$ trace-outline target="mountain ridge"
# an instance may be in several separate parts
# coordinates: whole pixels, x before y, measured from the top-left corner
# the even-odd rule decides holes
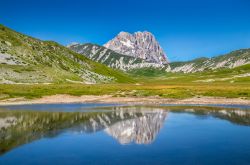
[[[235,50],[226,54],[222,55],[215,56],[210,58],[206,57],[201,57],[188,61],[183,61],[171,62],[165,65],[153,63],[149,63],[143,59],[137,58],[130,56],[117,53],[109,49],[106,49],[107,52],[112,52],[115,59],[111,59],[109,62],[105,61],[101,61],[99,56],[101,51],[96,51],[92,56],[90,52],[80,48],[86,46],[89,50],[89,46],[94,45],[98,49],[105,50],[105,48],[96,44],[86,43],[88,44],[76,44],[69,47],[74,51],[80,54],[86,55],[88,57],[93,60],[104,64],[112,68],[119,69],[125,71],[138,70],[146,68],[156,69],[160,69],[161,71],[172,72],[192,73],[205,71],[208,70],[213,70],[225,68],[233,68],[244,65],[250,63],[250,49],[243,49]],[[122,57],[125,57],[132,60],[133,62],[124,63],[124,60],[119,59]],[[104,52],[103,56],[107,59],[106,55]],[[76,48],[74,49],[74,45]],[[98,59],[100,60],[95,60]]]
[[[204,57],[200,57],[189,61],[181,62],[174,62],[170,63],[171,72],[178,72],[189,73],[200,72],[208,70],[213,70],[225,68],[229,68],[229,69],[248,64],[250,63],[250,48],[245,48],[247,49],[241,49],[232,51],[226,54],[222,55],[215,56],[210,58]]]
[[[107,66],[115,69],[119,69],[125,71],[127,71],[133,69],[137,69],[147,67],[159,68],[163,68],[164,66],[165,65],[154,63],[150,63],[145,60],[131,56],[126,55],[118,53],[112,50],[96,44],[87,43],[85,44],[72,44],[68,46],[68,48],[91,59],[94,61],[107,65]]]

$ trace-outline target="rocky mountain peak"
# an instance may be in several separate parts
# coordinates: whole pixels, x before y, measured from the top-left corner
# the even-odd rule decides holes
[[[121,37],[126,36],[133,36],[131,34],[127,32],[122,31],[116,36],[120,37],[119,36]]]
[[[132,34],[125,32],[122,31],[114,38],[105,44],[104,43],[104,47],[105,47],[119,53],[134,57],[143,59],[149,62],[161,64],[167,64],[168,62],[167,58],[165,53],[152,33],[151,33],[147,31],[141,32],[139,31]]]

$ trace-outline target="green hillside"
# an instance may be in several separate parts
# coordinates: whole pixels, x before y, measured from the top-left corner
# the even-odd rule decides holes
[[[116,71],[104,65],[94,62],[86,57],[76,53],[63,46],[62,46],[55,42],[49,41],[42,41],[14,31],[0,24],[0,83],[52,83],[68,82],[97,83],[122,82],[130,82],[133,80],[125,74],[119,71]]]
[[[233,51],[227,54],[214,57],[210,58],[200,58],[193,60],[185,62],[176,62],[170,63],[171,71],[172,72],[178,72],[189,73],[200,72],[210,70],[214,70],[218,69],[229,68],[229,69],[244,65],[250,63],[250,49],[241,49],[239,50]]]

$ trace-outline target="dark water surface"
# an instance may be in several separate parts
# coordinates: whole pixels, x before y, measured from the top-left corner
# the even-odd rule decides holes
[[[157,106],[128,106],[112,104],[56,104],[52,105],[25,105],[1,107],[0,114],[0,164],[6,165],[49,164],[131,164],[195,164],[202,165],[213,164],[227,165],[250,164],[250,109],[246,106],[222,106],[216,105],[212,107],[196,106],[171,106],[167,105]]]

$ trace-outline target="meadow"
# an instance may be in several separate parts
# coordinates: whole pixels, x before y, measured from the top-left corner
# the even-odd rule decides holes
[[[238,98],[250,99],[250,79],[249,75],[250,69],[250,64],[232,69],[225,69],[205,72],[184,74],[185,73],[167,73],[162,71],[150,69],[143,70],[132,72],[130,72],[130,77],[134,77],[134,81],[127,83],[88,84],[74,83],[64,83],[42,84],[0,84],[0,98],[3,99],[20,97],[31,98],[38,98],[44,96],[59,94],[67,94],[76,96],[87,95],[111,95],[115,97],[124,97],[131,96],[136,97],[157,96],[165,98],[174,98],[179,99],[195,97],[210,96],[215,97]]]

